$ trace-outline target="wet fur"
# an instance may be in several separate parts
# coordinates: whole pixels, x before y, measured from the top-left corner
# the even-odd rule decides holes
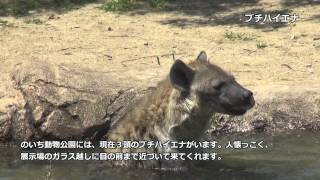
[[[159,83],[156,88],[142,99],[135,107],[113,126],[106,136],[107,140],[119,141],[130,140],[159,141],[164,142],[172,140],[198,140],[201,138],[208,126],[209,121],[216,109],[212,109],[207,108],[208,105],[201,100],[196,92],[182,90],[178,87],[174,87],[173,83],[170,81],[170,77],[168,77]],[[233,77],[215,65],[204,61],[200,54],[198,58],[199,59],[187,65],[195,71],[204,67],[209,68],[211,73],[216,73],[215,80],[223,81]],[[135,161],[114,161],[112,165],[117,166],[138,167],[151,168],[164,168],[169,164],[158,161]],[[172,150],[156,149],[116,149],[111,152],[130,152],[132,151],[139,152],[151,152],[155,153]],[[196,87],[194,88],[206,91],[208,84],[204,82],[196,86],[205,86],[203,87]],[[111,153],[110,149],[106,151]]]

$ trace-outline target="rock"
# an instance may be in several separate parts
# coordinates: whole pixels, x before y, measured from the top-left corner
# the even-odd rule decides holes
[[[139,98],[145,91],[141,90],[135,90],[131,88],[118,86],[114,82],[112,87],[107,77],[98,77],[100,75],[93,72],[87,73],[82,69],[74,69],[61,67],[48,63],[39,62],[29,63],[17,65],[10,75],[13,83],[12,88],[17,91],[17,97],[21,97],[20,103],[15,104],[5,112],[0,114],[0,141],[47,139],[88,139],[93,140],[98,138],[104,134],[109,128],[112,122],[117,121],[124,113],[129,106],[129,104]]]
[[[0,114],[0,141],[5,141],[11,138],[10,129],[11,131],[11,118],[7,115],[9,114]]]

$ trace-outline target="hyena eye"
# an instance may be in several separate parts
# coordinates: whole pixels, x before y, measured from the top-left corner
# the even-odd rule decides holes
[[[220,91],[225,84],[225,82],[222,82],[218,83],[214,85],[213,86],[214,89]]]

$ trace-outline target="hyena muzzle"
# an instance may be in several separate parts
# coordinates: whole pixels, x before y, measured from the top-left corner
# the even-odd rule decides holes
[[[242,86],[236,81],[234,77],[215,65],[210,63],[205,52],[201,52],[195,61],[187,64],[180,60],[176,60],[172,66],[169,75],[165,80],[161,81],[155,89],[146,96],[128,113],[112,127],[105,137],[108,141],[157,141],[163,143],[169,141],[187,141],[189,140],[196,141],[200,139],[207,129],[209,121],[214,113],[220,113],[232,115],[241,115],[254,106],[255,102],[252,92]],[[113,165],[150,168],[164,168],[169,164],[158,160],[141,161],[137,160],[119,161],[115,160],[110,163]],[[119,148],[115,149],[106,149],[107,152],[129,153],[146,152],[150,153],[175,152],[171,149],[157,148],[148,149],[146,148],[132,149]],[[178,150],[183,152],[183,149]]]

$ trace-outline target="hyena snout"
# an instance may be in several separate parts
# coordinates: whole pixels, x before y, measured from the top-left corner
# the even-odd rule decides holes
[[[253,97],[253,92],[240,86],[241,85],[236,85],[238,86],[234,86],[234,88],[231,88],[229,93],[227,93],[228,98],[229,102],[227,106],[226,104],[226,109],[230,110],[228,114],[236,115],[240,115],[244,114],[247,110],[251,109],[255,104],[254,95]]]
[[[249,90],[245,89],[244,88],[242,95],[242,96],[244,107],[245,108],[249,109],[255,105],[255,101],[253,96],[253,92]]]
[[[246,99],[250,99],[253,95],[253,93],[249,90],[245,90],[243,93],[243,98]]]

